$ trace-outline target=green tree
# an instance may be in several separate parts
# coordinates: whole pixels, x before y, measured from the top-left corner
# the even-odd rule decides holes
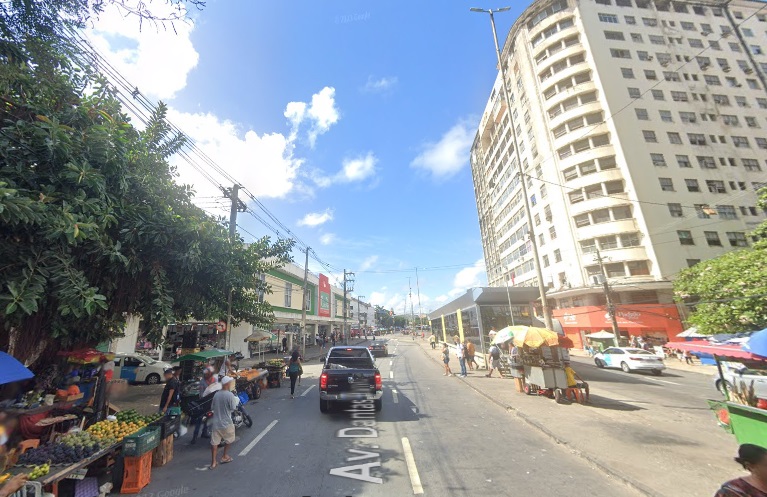
[[[2,3],[0,21],[0,104],[0,303],[0,346],[23,360],[33,361],[64,349],[89,345],[120,335],[129,314],[142,316],[148,338],[156,342],[164,325],[178,320],[226,318],[228,290],[233,289],[233,322],[247,321],[260,326],[268,326],[273,316],[270,305],[257,299],[259,293],[270,290],[256,276],[289,261],[293,242],[264,238],[246,246],[241,239],[230,242],[227,228],[193,204],[191,188],[175,183],[176,173],[167,160],[184,145],[184,137],[173,133],[165,121],[166,107],[161,104],[142,131],[134,128],[111,87],[91,68],[73,63],[74,48],[59,33],[62,24],[79,23],[105,2],[40,1]]]
[[[674,284],[676,298],[680,301],[695,306],[689,320],[701,333],[708,334],[727,332],[752,331],[767,327],[767,254],[767,220],[752,232],[758,240],[750,247],[731,251],[719,257],[701,262],[682,271]],[[767,209],[767,187],[760,190],[759,208]]]

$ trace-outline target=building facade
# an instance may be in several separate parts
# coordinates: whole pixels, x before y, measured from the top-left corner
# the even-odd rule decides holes
[[[602,285],[602,268],[595,257],[598,249],[616,306],[622,335],[643,335],[663,340],[681,331],[683,317],[672,299],[672,279],[681,269],[749,244],[749,231],[763,221],[765,213],[757,208],[757,192],[767,181],[767,54],[767,13],[762,2],[735,0],[728,3],[646,0],[548,0],[533,2],[512,26],[502,51],[512,103],[511,113],[506,106],[499,73],[482,117],[470,157],[489,285],[537,286],[517,161],[523,165],[547,294],[555,316],[578,345],[586,332],[609,328]],[[519,148],[514,147],[513,124]]]

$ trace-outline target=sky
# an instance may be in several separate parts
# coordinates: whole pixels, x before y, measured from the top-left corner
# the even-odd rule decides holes
[[[496,8],[501,6],[449,1],[421,0],[417,9],[404,0],[374,1],[346,0],[209,0],[203,10],[189,10],[191,21],[162,25],[143,24],[110,6],[85,32],[94,47],[150,101],[167,103],[169,120],[187,134],[206,155],[257,197],[268,210],[311,248],[329,269],[310,258],[309,270],[328,274],[334,284],[344,269],[355,272],[354,294],[402,314],[411,288],[415,311],[429,312],[469,289],[487,284],[469,161],[470,147],[496,75],[496,61],[488,15],[469,12],[470,7]],[[228,215],[228,206],[217,186],[231,186],[227,179],[210,169],[206,178],[176,156],[180,182],[194,186],[197,204],[216,215]],[[244,241],[275,233],[249,213],[239,213],[238,224]],[[524,6],[516,3],[512,11],[496,16],[501,41]],[[264,213],[245,195],[239,197],[264,219]],[[303,254],[295,250],[294,261],[303,266]],[[154,13],[163,13],[157,1],[151,4]]]

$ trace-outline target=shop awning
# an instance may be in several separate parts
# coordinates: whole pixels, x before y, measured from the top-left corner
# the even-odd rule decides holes
[[[0,385],[29,379],[34,377],[34,374],[20,362],[16,359],[8,354],[0,351]]]
[[[220,349],[209,349],[211,350],[206,350],[192,354],[187,354],[180,357],[171,362],[192,361],[204,361],[208,360],[212,358],[224,357],[235,354],[234,352]]]
[[[275,334],[265,330],[255,330],[253,333],[244,339],[245,342],[255,342],[277,340],[278,337]]]
[[[670,342],[665,346],[672,349],[686,350],[691,353],[703,355],[716,356],[723,360],[731,360],[736,361],[740,360],[753,361],[762,361],[767,362],[767,357],[754,354],[745,350],[739,345],[714,345],[706,341],[688,341],[686,342]]]

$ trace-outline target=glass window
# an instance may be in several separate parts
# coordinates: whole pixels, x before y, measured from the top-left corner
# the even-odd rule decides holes
[[[689,192],[700,192],[700,189],[699,184],[697,179],[685,179],[685,181],[687,188]]]
[[[684,217],[683,211],[682,207],[680,203],[668,203],[668,209],[671,216],[671,217],[675,217],[679,218]]]
[[[708,245],[711,246],[722,246],[721,240],[717,231],[704,231],[704,235]]]
[[[599,13],[598,15],[600,22],[610,23],[614,23],[615,24],[619,23],[618,16],[613,14]]]
[[[638,120],[649,120],[649,116],[647,110],[648,109],[635,108],[635,113]]]
[[[620,235],[621,245],[623,247],[632,247],[640,245],[640,238],[638,233],[625,233]]]
[[[659,183],[662,191],[674,191],[673,181],[672,178],[657,178],[659,179]]]
[[[663,167],[667,166],[665,159],[663,154],[656,153],[652,153],[650,154],[651,160],[654,166]]]
[[[681,245],[694,245],[694,241],[690,230],[678,230],[677,232],[679,241]]]
[[[630,219],[632,217],[631,210],[630,206],[617,206],[612,209],[613,215],[614,220]]]
[[[601,209],[592,212],[592,219],[594,224],[608,222],[611,220],[610,217],[609,209]]]
[[[745,234],[741,232],[726,232],[726,235],[731,246],[736,247],[744,247],[748,246],[748,243]]]
[[[688,168],[692,167],[688,156],[686,155],[676,155],[676,157],[677,163],[680,168]]]
[[[655,132],[650,130],[643,130],[642,132],[644,137],[644,141],[646,142],[653,143],[657,143],[657,140]]]

